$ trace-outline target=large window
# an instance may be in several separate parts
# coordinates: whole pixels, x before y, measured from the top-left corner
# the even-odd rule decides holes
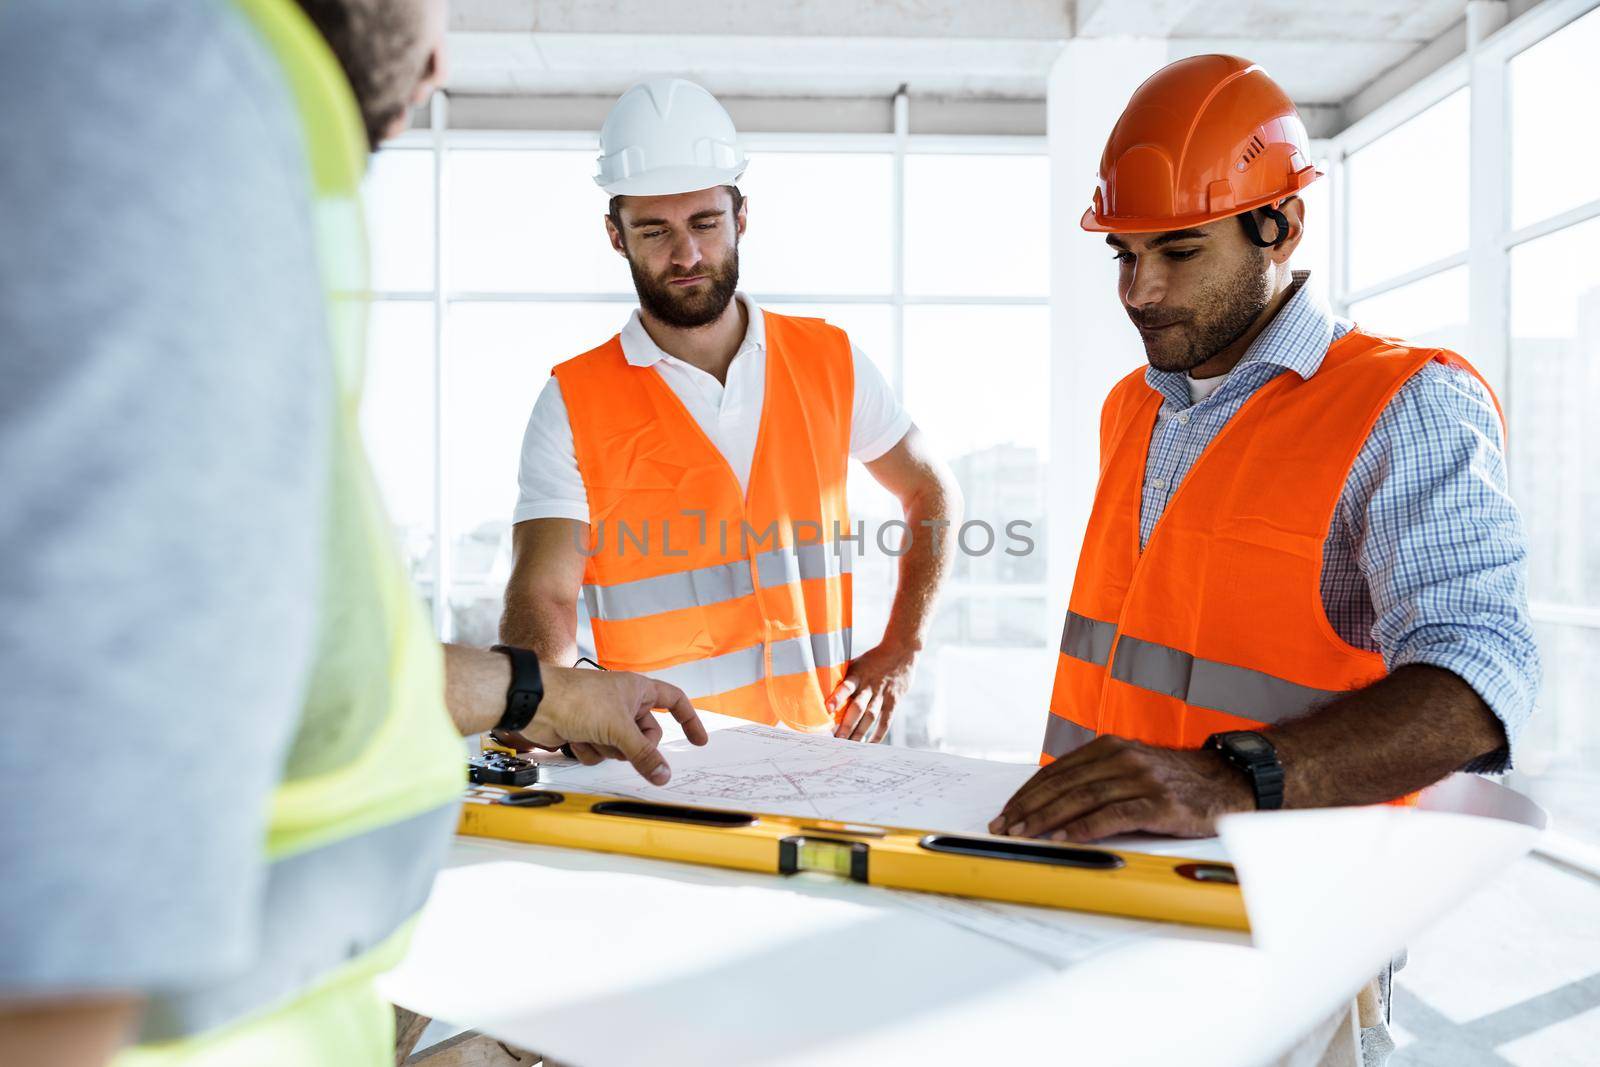
[[[1559,831],[1600,843],[1600,721],[1593,702],[1600,685],[1600,480],[1600,423],[1580,403],[1600,386],[1600,264],[1594,253],[1600,238],[1600,148],[1593,137],[1578,133],[1573,119],[1600,88],[1594,56],[1600,45],[1600,11],[1593,11],[1510,59],[1506,69],[1509,127],[1511,233],[1505,235],[1510,279],[1507,364],[1512,488],[1527,519],[1531,543],[1530,590],[1546,672],[1539,710],[1524,746],[1523,786],[1553,811]]]
[[[1467,246],[1469,93],[1463,88],[1348,157],[1345,164],[1349,202],[1348,257],[1348,286],[1359,292],[1377,283],[1464,252]]]
[[[384,152],[374,159],[366,184],[374,288],[378,295],[371,306],[364,401],[360,417],[380,485],[418,587],[431,604],[434,600],[438,471],[435,372],[435,308],[430,296],[434,277],[434,171],[431,153],[414,151]]]
[[[1600,607],[1600,456],[1600,424],[1584,401],[1600,383],[1600,262],[1592,253],[1600,244],[1600,217],[1514,247],[1511,253],[1511,350],[1509,395],[1514,432],[1512,468],[1519,499],[1534,537],[1530,593],[1538,603]]]
[[[1591,253],[1600,241],[1600,216],[1511,249],[1510,450],[1513,490],[1526,518],[1531,542],[1530,583],[1547,676],[1540,711],[1526,740],[1524,773],[1534,795],[1556,810],[1562,829],[1600,839],[1600,725],[1593,700],[1600,689],[1600,475],[1600,423],[1583,401],[1600,389],[1600,264]]]
[[[1465,254],[1467,248],[1469,92],[1462,88],[1380,138],[1352,153],[1344,163],[1349,211],[1346,235],[1348,293],[1373,292],[1396,280]]]
[[[386,301],[374,306],[369,324],[369,351],[375,354],[368,362],[361,422],[367,441],[383,446],[371,449],[379,484],[419,586],[431,597],[437,469],[433,366],[434,309],[429,303]]]
[[[1048,187],[1041,139],[911,139],[901,156],[891,138],[755,138],[743,189],[749,201],[749,231],[740,248],[741,287],[774,312],[820,316],[845,329],[901,394],[913,417],[954,467],[966,493],[969,528],[899,730],[903,741],[1033,759],[1046,695],[1004,679],[1046,680],[1053,623],[1045,618],[1043,505],[1048,421]],[[521,439],[533,403],[554,364],[604,341],[622,327],[635,301],[626,263],[609,248],[602,222],[606,201],[591,181],[595,149],[566,135],[451,135],[437,160],[430,140],[404,141],[376,157],[367,190],[373,226],[375,300],[364,426],[383,487],[424,595],[435,601],[440,636],[482,645],[495,641],[511,559],[511,520]],[[878,525],[901,516],[898,503],[854,463],[849,487],[853,518],[867,522],[867,542],[854,570],[856,649],[876,643],[888,616],[898,568],[898,531]],[[973,191],[986,195],[981,213],[973,211]]]
[[[1586,102],[1600,93],[1600,11],[1590,11],[1563,26],[1555,10],[1548,19],[1522,19],[1478,49],[1478,61],[1440,72],[1418,107],[1402,99],[1353,130],[1343,160],[1349,212],[1341,229],[1347,268],[1336,302],[1365,327],[1459,350],[1475,362],[1495,386],[1507,416],[1510,489],[1524,517],[1530,542],[1529,593],[1545,673],[1537,711],[1522,739],[1513,782],[1551,809],[1557,832],[1600,844],[1600,721],[1593,702],[1600,675],[1600,426],[1585,401],[1600,388],[1600,145],[1587,131]],[[1481,93],[1490,119],[1469,123],[1473,95]],[[1569,12],[1580,4],[1548,5]]]
[[[1418,344],[1435,345],[1465,352],[1468,345],[1469,315],[1468,272],[1465,266],[1448,269],[1350,303],[1348,315],[1364,329],[1384,335],[1402,337]]]
[[[1600,65],[1594,60],[1600,53],[1600,11],[1593,11],[1514,57],[1509,64],[1511,219],[1514,228],[1529,225],[1592,202],[1600,193],[1600,138],[1595,137],[1594,103],[1600,99]]]

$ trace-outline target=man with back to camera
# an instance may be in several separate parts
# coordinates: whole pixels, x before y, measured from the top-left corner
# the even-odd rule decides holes
[[[636,85],[619,98],[602,127],[598,182],[611,199],[604,222],[612,247],[628,264],[641,304],[617,337],[556,367],[534,406],[525,435],[514,531],[515,558],[500,638],[536,649],[549,662],[572,662],[576,656],[577,600],[584,596],[600,665],[644,671],[679,685],[701,709],[858,740],[881,741],[911,677],[948,564],[960,490],[872,364],[839,328],[764,310],[739,291],[738,246],[748,220],[748,203],[735,185],[747,166],[731,118],[707,90],[681,78],[659,78]],[[857,654],[852,647],[847,465],[853,457],[900,500],[910,533],[886,630],[878,646]],[[575,744],[579,758],[595,760],[601,752]]]
[[[1122,379],[1105,403],[1101,425],[1101,474],[1063,633],[1040,769],[992,821],[992,831],[1080,842],[1136,830],[1185,836],[1212,835],[1219,814],[1264,808],[1371,804],[1401,799],[1457,770],[1506,771],[1538,690],[1539,665],[1526,602],[1526,536],[1506,488],[1503,423],[1491,390],[1459,354],[1375,336],[1332,314],[1289,261],[1303,235],[1302,189],[1316,178],[1303,125],[1290,100],[1260,67],[1236,57],[1207,54],[1169,64],[1139,87],[1110,136],[1083,229],[1103,234],[1118,263],[1118,294],[1144,345],[1149,366]]]
[[[164,0],[137,6],[62,0],[17,0],[0,14],[0,124],[24,146],[0,173],[7,234],[0,266],[0,480],[9,494],[0,525],[0,676],[6,680],[6,740],[0,762],[0,1063],[137,1067],[384,1067],[393,1062],[393,1016],[371,979],[398,959],[454,828],[463,777],[461,736],[501,726],[547,748],[572,739],[624,754],[655,783],[667,780],[653,708],[670,709],[694,741],[706,736],[681,691],[636,675],[544,667],[527,651],[439,647],[410,588],[359,441],[362,305],[324,295],[365,289],[358,185],[370,149],[403,126],[406,110],[442,76],[444,0]],[[58,757],[84,736],[110,754],[88,762]]]

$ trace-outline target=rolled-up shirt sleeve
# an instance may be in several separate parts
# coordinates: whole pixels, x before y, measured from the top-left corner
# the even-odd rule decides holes
[[[1504,748],[1473,761],[1465,769],[1494,774],[1511,769],[1520,732],[1531,716],[1540,681],[1540,661],[1527,603],[1527,540],[1520,512],[1509,494],[1503,435],[1499,416],[1486,387],[1468,372],[1436,363],[1426,367],[1402,387],[1378,421],[1358,462],[1366,466],[1369,494],[1346,512],[1375,610],[1373,636],[1390,669],[1421,663],[1453,672],[1474,689],[1503,724],[1508,743]]]
[[[0,125],[11,144],[0,172],[0,486],[0,703],[5,731],[0,760],[0,995],[50,995],[110,989],[156,994],[193,988],[251,967],[259,942],[267,815],[302,701],[313,638],[333,390],[310,218],[309,184],[288,89],[262,46],[227,5],[171,0],[135,5],[19,0],[0,14]]]

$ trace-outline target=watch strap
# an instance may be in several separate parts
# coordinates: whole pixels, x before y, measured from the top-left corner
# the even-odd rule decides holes
[[[494,645],[490,650],[506,655],[511,665],[511,681],[507,691],[506,708],[495,729],[501,731],[521,731],[533,720],[543,696],[542,674],[537,655],[529,650],[507,645]]]
[[[1284,805],[1284,773],[1281,765],[1273,755],[1269,760],[1254,762],[1247,765],[1255,794],[1258,810],[1280,810]]]

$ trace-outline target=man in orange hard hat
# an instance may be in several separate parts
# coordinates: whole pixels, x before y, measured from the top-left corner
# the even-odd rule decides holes
[[[1217,816],[1233,811],[1378,803],[1403,798],[1456,770],[1505,771],[1539,685],[1539,662],[1527,611],[1524,528],[1506,489],[1503,426],[1492,391],[1460,355],[1375,335],[1332,315],[1289,262],[1304,233],[1301,190],[1317,178],[1303,124],[1289,98],[1260,67],[1237,57],[1205,54],[1171,63],[1138,88],[1109,137],[1084,230],[1105,234],[1118,262],[1118,292],[1150,363],[1120,380],[1103,406],[1099,481],[1067,614],[1039,770],[990,825],[997,832],[1081,841],[1137,830],[1185,836],[1211,835]]]

